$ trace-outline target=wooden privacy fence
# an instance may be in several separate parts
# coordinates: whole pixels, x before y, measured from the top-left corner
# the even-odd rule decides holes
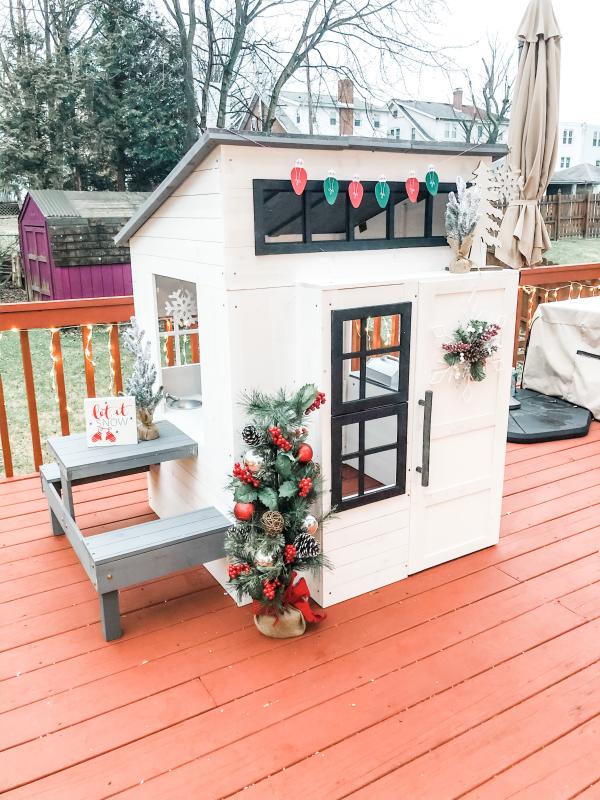
[[[600,264],[536,267],[522,270],[520,273],[513,354],[513,367],[524,360],[526,343],[534,313],[539,303],[596,296],[600,295]]]
[[[32,364],[29,331],[36,329],[48,329],[51,335],[50,352],[62,436],[70,434],[69,415],[61,346],[61,330],[76,328],[81,331],[87,396],[92,398],[96,393],[93,355],[92,333],[94,325],[104,325],[108,328],[112,392],[116,394],[122,391],[121,361],[118,324],[129,321],[134,312],[133,297],[117,297],[22,303],[0,305],[0,337],[5,330],[19,332],[20,348],[34,465],[37,471],[43,460],[35,387],[35,378]],[[0,438],[6,478],[13,476],[13,464],[1,366],[0,362]]]
[[[571,237],[585,237],[596,238],[600,237],[600,194],[570,195],[563,195],[560,191],[556,194],[544,197],[540,203],[540,209],[546,225],[550,239],[555,240]]]

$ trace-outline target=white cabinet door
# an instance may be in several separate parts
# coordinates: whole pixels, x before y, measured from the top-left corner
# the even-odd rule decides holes
[[[413,469],[411,478],[412,488],[409,573],[413,573],[498,542],[506,439],[513,336],[518,274],[510,269],[424,279],[419,283],[416,334],[413,345],[416,351],[416,363],[413,388],[413,465],[423,465],[424,408],[416,403],[430,390],[432,395],[428,486],[423,486],[423,473]],[[498,337],[499,351],[488,362],[487,377],[481,383],[456,384],[451,370],[444,369],[442,343],[451,340],[453,331],[472,318],[501,323],[502,329]]]

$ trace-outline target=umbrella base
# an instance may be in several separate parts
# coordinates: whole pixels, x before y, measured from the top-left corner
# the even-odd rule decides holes
[[[520,404],[520,408],[510,409],[507,440],[514,443],[532,443],[587,436],[593,416],[589,410],[555,397],[551,397],[528,389],[518,389],[515,394],[515,398]]]

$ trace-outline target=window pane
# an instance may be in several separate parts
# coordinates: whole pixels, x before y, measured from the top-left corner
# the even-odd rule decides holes
[[[358,351],[360,348],[360,340],[361,322],[360,318],[355,320],[347,320],[343,322],[343,353],[345,354]]]
[[[296,195],[291,189],[286,191],[264,190],[263,214],[265,238],[265,242],[302,242],[303,208],[302,196]]]
[[[398,423],[398,418],[396,414],[365,421],[365,450],[386,445],[395,445],[397,441]]]
[[[356,496],[358,493],[359,462],[357,458],[355,459],[341,461],[341,471],[342,499],[347,499]]]
[[[342,454],[344,455],[357,452],[359,448],[359,425],[357,422],[352,424],[344,425],[342,428]]]
[[[338,195],[333,205],[328,204],[322,189],[315,191],[306,191],[310,212],[310,225],[313,241],[333,241],[346,239],[346,207],[347,197],[344,191],[340,188]]]
[[[364,194],[360,206],[356,209],[352,209],[352,218],[354,225],[354,236],[355,240],[361,240],[386,239],[386,223],[387,213],[385,209],[382,210],[376,199],[374,191],[374,185],[369,184],[369,186],[364,185]]]
[[[394,449],[375,454],[365,456],[365,477],[364,481],[365,493],[396,485],[397,463],[397,451]]]
[[[447,193],[439,193],[432,198],[433,203],[432,224],[432,236],[446,236],[445,221],[446,206],[447,206],[449,194]]]
[[[425,229],[425,199],[424,188],[421,187],[417,203],[413,203],[409,201],[405,194],[395,196],[392,200],[394,204],[394,234],[395,238],[417,237],[423,237]]]
[[[371,350],[400,344],[400,315],[395,315],[367,317],[364,322],[366,331],[365,348]],[[360,340],[361,320],[346,320],[343,324],[343,353],[348,354],[360,350]]]
[[[388,354],[378,356],[374,356],[366,359],[366,398],[375,397],[399,391],[400,357],[399,351],[394,351]]]

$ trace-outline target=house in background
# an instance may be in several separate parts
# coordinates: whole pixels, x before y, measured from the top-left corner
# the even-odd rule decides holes
[[[583,164],[590,164],[600,168],[600,123],[587,123],[559,122],[559,129],[557,165],[561,170]]]
[[[460,142],[480,143],[487,140],[487,135],[481,119],[484,115],[483,111],[472,105],[464,103],[462,89],[458,88],[454,90],[452,103],[430,101],[393,99],[390,104],[391,123],[389,135],[401,140]],[[498,141],[504,142],[508,125],[508,121],[500,126]]]
[[[483,112],[474,106],[464,103],[462,88],[454,91],[452,103],[429,101],[395,99],[387,102],[368,102],[359,95],[350,79],[338,80],[337,98],[327,94],[310,94],[306,91],[282,91],[272,133],[356,136],[432,142],[465,142],[482,143],[488,140],[482,120]],[[251,108],[240,121],[239,129],[257,131],[262,130],[262,120],[266,117],[267,100],[256,95],[251,104]],[[503,142],[508,122],[501,126],[498,142]]]
[[[552,195],[557,194],[559,190],[564,195],[584,194],[600,192],[600,167],[592,164],[583,163],[555,172],[552,176],[547,189],[547,194]]]
[[[337,97],[330,94],[310,94],[306,91],[282,91],[277,109],[276,120],[271,130],[275,133],[329,135],[352,135],[382,138],[389,137],[390,112],[387,104],[383,103],[367,102],[363,97],[358,97],[353,82],[348,79],[338,80]],[[262,121],[266,115],[268,100],[257,95],[253,99],[250,109],[240,121],[239,129],[255,131],[262,130]]]
[[[132,285],[129,246],[117,246],[112,239],[148,196],[144,191],[131,193],[103,191],[94,192],[54,190],[31,190],[26,196],[21,209],[18,226],[22,261],[28,295],[33,300],[54,300],[89,297],[106,297],[132,294]]]

